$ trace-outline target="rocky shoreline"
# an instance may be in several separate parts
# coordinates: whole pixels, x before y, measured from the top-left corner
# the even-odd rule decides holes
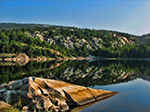
[[[42,57],[38,56],[33,58],[29,58],[25,53],[20,53],[17,57],[17,54],[15,54],[16,57],[11,58],[13,57],[3,57],[3,53],[2,55],[1,53],[0,62],[15,62],[19,64],[20,65],[24,65],[28,63],[30,61],[35,61],[39,62],[48,61],[55,60],[60,61],[75,60],[90,60],[95,59],[97,58],[93,56],[85,57],[73,57],[69,58],[65,57],[61,58],[63,57],[54,58]],[[8,53],[5,53],[6,56],[13,56],[11,54],[10,52],[8,55],[6,54]]]
[[[74,107],[87,104],[93,102],[112,96],[118,93],[118,92],[107,91],[103,90],[93,89],[92,88],[75,85],[61,81],[56,80],[48,79],[33,77],[29,77],[15,81],[11,81],[11,82],[0,85],[0,100],[5,102],[11,105],[21,105],[19,109],[23,110],[27,112],[40,110],[53,111],[65,111],[70,110],[70,106],[74,106]]]

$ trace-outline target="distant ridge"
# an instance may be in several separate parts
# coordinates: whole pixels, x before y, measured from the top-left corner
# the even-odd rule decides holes
[[[53,25],[39,24],[34,24],[20,23],[0,23],[0,29],[7,28],[5,29],[16,28],[23,28],[23,27],[27,28],[31,27],[30,28],[40,27],[44,28],[42,27],[48,27]]]
[[[150,37],[150,33],[146,34],[145,34],[139,37],[139,38],[143,40],[147,40],[148,39],[149,41]]]

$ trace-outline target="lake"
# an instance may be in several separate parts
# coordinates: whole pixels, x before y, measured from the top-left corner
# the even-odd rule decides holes
[[[101,89],[114,91],[118,91],[120,92],[116,95],[105,100],[99,102],[90,106],[85,109],[81,110],[81,112],[88,112],[92,111],[109,112],[107,111],[116,112],[149,112],[150,110],[150,82],[144,80],[140,78],[138,78],[136,79],[128,82],[111,85],[101,86],[94,86],[93,88],[97,89]]]
[[[0,82],[1,84],[9,81],[20,79],[25,77],[32,76],[47,78],[53,79],[60,80],[74,84],[80,85],[93,88],[96,89],[100,89],[119,92],[119,93],[109,98],[86,105],[72,109],[72,112],[77,111],[86,112],[90,112],[94,111],[101,112],[99,111],[106,112],[110,111],[113,112],[149,112],[150,110],[150,62],[148,61],[139,61],[135,60],[131,61],[125,60],[101,60],[97,61],[64,61],[58,62],[54,61],[44,62],[37,63],[39,62],[30,62],[28,63],[24,66],[19,66],[18,64],[8,65],[3,63],[3,65],[1,62],[0,69]]]

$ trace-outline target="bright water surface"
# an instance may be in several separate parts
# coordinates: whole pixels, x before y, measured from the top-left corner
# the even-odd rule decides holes
[[[96,89],[100,89],[113,91],[117,91],[120,93],[116,94],[116,95],[104,100],[90,106],[80,111],[83,112],[150,112],[150,82],[144,80],[140,78],[136,78],[138,79],[124,83],[121,83],[112,85],[100,86],[95,86],[92,88]]]
[[[124,61],[123,60],[119,61],[102,60],[100,61],[95,61],[91,62],[85,61],[75,61],[57,62],[53,61],[49,62],[44,62],[40,63],[36,62],[30,62],[28,63],[24,66],[15,65],[11,66],[5,66],[8,64],[2,65],[0,67],[0,84],[10,81],[19,79],[30,76],[42,77],[47,78],[60,80],[68,82],[74,84],[76,84],[89,87],[96,89],[100,89],[119,92],[119,93],[113,96],[103,100],[79,107],[73,109],[72,112],[80,111],[83,112],[138,112],[150,112],[150,61],[126,61],[128,60]]]

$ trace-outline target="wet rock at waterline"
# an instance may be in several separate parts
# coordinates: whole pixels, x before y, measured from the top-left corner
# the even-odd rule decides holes
[[[75,106],[82,105],[99,100],[104,98],[109,97],[116,94],[117,92],[108,91],[100,90],[93,89],[86,87],[75,85],[61,81],[54,80],[41,78],[33,77],[28,77],[23,79],[15,81],[12,81],[8,83],[2,84],[0,87],[0,100],[2,100],[12,105],[15,105],[20,104],[21,106],[20,110],[21,109],[32,110],[45,110],[50,111],[48,110],[59,111],[64,111],[69,110],[69,106]]]

